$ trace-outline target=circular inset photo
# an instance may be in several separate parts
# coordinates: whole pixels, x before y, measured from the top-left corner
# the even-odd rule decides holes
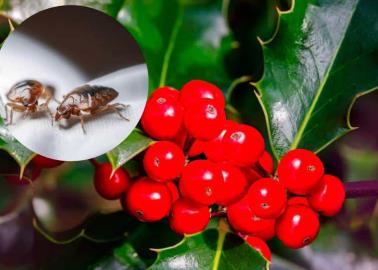
[[[24,22],[8,37],[0,51],[0,74],[1,114],[11,134],[26,147],[39,154],[50,158],[67,161],[85,160],[101,155],[117,146],[130,134],[137,124],[143,112],[148,92],[148,73],[142,53],[136,41],[124,27],[108,15],[93,9],[77,6],[65,6],[45,10],[31,17]]]

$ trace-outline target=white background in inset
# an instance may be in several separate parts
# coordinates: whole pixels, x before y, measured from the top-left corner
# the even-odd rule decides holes
[[[60,128],[56,122],[51,127],[51,120],[48,116],[23,118],[21,113],[14,112],[13,123],[7,127],[11,134],[25,146],[31,150],[45,156],[56,159],[69,161],[84,160],[101,155],[115,147],[127,137],[138,123],[144,108],[147,97],[148,85],[147,67],[143,64],[125,68],[95,79],[87,78],[83,72],[70,61],[56,51],[25,35],[14,32],[6,41],[0,52],[0,90],[1,100],[4,105],[7,101],[6,94],[15,83],[28,79],[38,80],[45,85],[52,85],[55,89],[55,98],[59,101],[63,100],[63,95],[77,87],[85,84],[106,86],[116,89],[120,95],[111,103],[116,102],[132,105],[128,110],[120,112],[130,118],[129,122],[122,119],[115,113],[102,114],[85,123],[86,134],[83,134],[79,121],[69,128]],[[54,113],[58,104],[52,100],[49,105],[50,110]],[[4,108],[1,104],[2,115],[4,118]]]

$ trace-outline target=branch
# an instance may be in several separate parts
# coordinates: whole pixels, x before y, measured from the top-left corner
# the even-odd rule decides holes
[[[377,197],[378,199],[378,180],[369,180],[367,181],[357,181],[344,183],[345,188],[346,192],[346,198],[354,198],[373,197]]]

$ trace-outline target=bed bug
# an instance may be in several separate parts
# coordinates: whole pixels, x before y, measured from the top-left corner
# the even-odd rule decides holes
[[[9,91],[6,96],[10,102],[6,102],[6,114],[7,124],[12,124],[13,118],[13,111],[19,112],[23,112],[25,117],[38,111],[48,111],[52,118],[52,114],[48,107],[49,102],[52,98],[52,94],[50,90],[38,81],[34,80],[25,80],[15,84]],[[39,105],[39,99],[42,98],[46,100],[43,104]],[[8,115],[8,106],[10,109],[10,115]]]
[[[112,88],[103,86],[91,85],[87,84],[76,88],[67,94],[57,108],[55,116],[55,121],[58,121],[62,119],[69,119],[73,116],[78,116],[81,122],[81,126],[84,134],[86,133],[84,126],[84,115],[94,115],[99,113],[108,111],[112,111],[118,114],[123,120],[129,121],[129,119],[122,115],[119,110],[125,109],[130,106],[119,103],[108,104],[112,101],[118,96],[118,92]]]

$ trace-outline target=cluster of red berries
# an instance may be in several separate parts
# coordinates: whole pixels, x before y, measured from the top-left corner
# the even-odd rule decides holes
[[[141,119],[142,128],[149,136],[157,140],[144,153],[143,164],[146,176],[131,181],[125,170],[119,169],[112,175],[110,163],[102,164],[100,169],[96,169],[95,187],[104,198],[111,199],[120,198],[123,206],[131,214],[141,221],[152,222],[168,217],[171,229],[180,234],[192,234],[204,230],[208,224],[212,215],[226,215],[230,226],[250,244],[270,260],[270,251],[265,241],[277,236],[289,248],[299,248],[313,242],[319,230],[319,220],[317,211],[327,216],[335,215],[341,209],[345,196],[344,187],[339,179],[330,175],[325,175],[322,161],[310,151],[299,149],[288,152],[281,160],[277,169],[277,174],[273,176],[273,159],[265,149],[264,139],[258,130],[248,125],[240,124],[226,119],[224,95],[220,89],[208,82],[193,80],[184,85],[181,91],[168,87],[162,87],[155,90],[148,101]],[[218,211],[211,213],[210,206],[218,205]]]

